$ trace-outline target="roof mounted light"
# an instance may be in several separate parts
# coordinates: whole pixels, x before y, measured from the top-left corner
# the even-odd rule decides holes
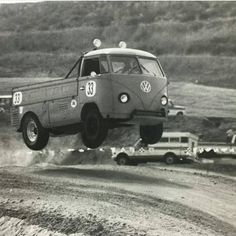
[[[122,48],[126,48],[127,46],[126,42],[122,41],[119,43],[119,47]]]
[[[93,41],[93,45],[97,48],[99,48],[101,45],[101,40],[99,39],[94,39]]]

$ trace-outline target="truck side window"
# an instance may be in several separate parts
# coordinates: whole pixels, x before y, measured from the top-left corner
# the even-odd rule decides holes
[[[181,137],[181,143],[188,143],[188,137]]]
[[[108,73],[109,72],[107,58],[105,57],[101,57],[100,60],[100,70],[101,74]]]
[[[100,74],[100,72],[99,59],[97,58],[91,58],[89,59],[85,59],[83,65],[82,76],[88,76],[92,73],[90,72],[96,72],[96,74]]]
[[[166,137],[162,137],[159,142],[168,142],[168,138]]]
[[[178,143],[179,142],[179,138],[170,138],[170,142],[172,143],[176,143],[177,142]]]

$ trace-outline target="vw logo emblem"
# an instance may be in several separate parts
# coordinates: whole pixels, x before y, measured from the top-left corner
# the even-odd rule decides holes
[[[146,93],[149,93],[151,90],[151,84],[147,81],[142,81],[140,85],[141,90]]]

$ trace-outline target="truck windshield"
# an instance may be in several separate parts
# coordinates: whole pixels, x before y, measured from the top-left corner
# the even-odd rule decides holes
[[[139,58],[140,67],[141,67],[143,75],[144,74],[153,75],[158,77],[162,77],[164,76],[160,67],[158,63],[155,59],[143,58]]]
[[[111,60],[112,70],[114,73],[121,74],[141,74],[141,71],[137,60],[135,57],[127,56],[111,56],[110,58]]]

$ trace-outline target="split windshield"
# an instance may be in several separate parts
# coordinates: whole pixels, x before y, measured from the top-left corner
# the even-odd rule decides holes
[[[158,63],[155,59],[147,58],[138,58],[129,56],[111,56],[110,58],[113,72],[119,74],[142,74],[155,76],[159,77],[163,77],[164,76],[160,67]]]
[[[121,74],[141,74],[141,71],[137,60],[135,57],[121,56],[111,56],[111,60],[112,70],[114,73]]]
[[[158,77],[162,77],[164,76],[160,67],[158,63],[155,59],[139,58],[140,67],[141,67],[143,75],[144,74],[153,75]]]

